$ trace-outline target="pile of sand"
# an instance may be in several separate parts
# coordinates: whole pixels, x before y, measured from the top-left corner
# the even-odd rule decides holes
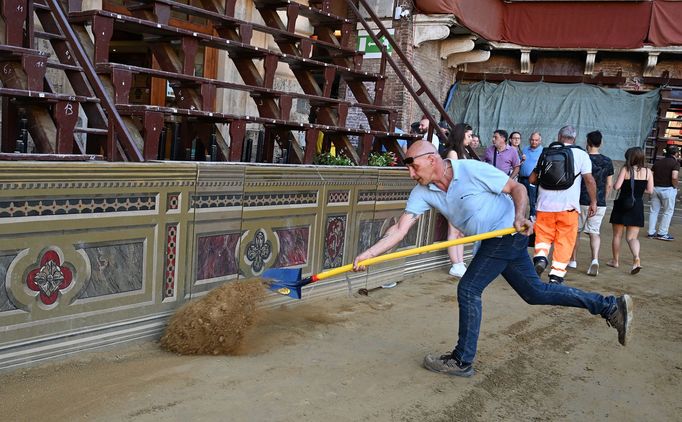
[[[211,291],[201,299],[191,301],[182,306],[171,319],[160,341],[161,348],[180,354],[233,354],[257,319],[257,304],[265,296],[266,290],[263,280],[255,278],[241,281],[229,282]]]

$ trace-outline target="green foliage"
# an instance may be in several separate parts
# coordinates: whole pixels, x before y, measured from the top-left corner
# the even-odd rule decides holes
[[[373,166],[392,167],[397,165],[397,159],[396,155],[392,152],[378,153],[374,152],[369,155],[368,160],[368,165]]]
[[[324,153],[318,154],[313,158],[313,163],[319,165],[325,165],[348,166],[353,166],[355,165],[351,159],[342,154],[335,156],[332,155],[328,152]]]

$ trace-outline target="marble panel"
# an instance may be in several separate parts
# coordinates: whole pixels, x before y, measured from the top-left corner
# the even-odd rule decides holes
[[[237,256],[237,249],[240,237],[239,233],[230,233],[215,235],[198,237],[197,242],[197,249],[196,280],[202,280],[230,275],[237,274],[239,270]]]
[[[307,225],[306,227],[298,227],[274,230],[278,237],[280,246],[279,252],[274,266],[280,268],[306,264],[308,260],[309,235],[310,229]]]
[[[433,242],[443,241],[447,240],[448,222],[446,218],[442,215],[440,213],[436,213],[434,225]]]
[[[398,248],[411,247],[416,246],[418,242],[417,237],[419,224],[414,224],[403,239],[398,245]]]
[[[120,244],[83,248],[89,258],[91,267],[91,277],[86,283],[86,287],[78,298],[82,299],[133,291],[142,289],[143,279],[144,246],[143,242],[134,242],[136,243]]]
[[[7,291],[5,282],[8,268],[12,261],[15,259],[16,255],[7,255],[5,256],[0,256],[0,312],[17,309],[17,308],[12,302],[9,296]]]
[[[358,247],[357,252],[360,253],[364,251],[370,247],[380,238],[382,226],[384,225],[384,220],[365,220],[360,222],[358,243]]]
[[[325,240],[323,246],[323,269],[335,268],[343,265],[344,250],[345,244],[346,228],[347,216],[343,215],[338,216],[328,216],[326,225]]]

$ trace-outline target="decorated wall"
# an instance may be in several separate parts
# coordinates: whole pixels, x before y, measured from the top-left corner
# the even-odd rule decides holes
[[[115,164],[103,163],[3,163],[0,179],[0,326],[0,370],[124,342],[158,338],[169,315],[187,300],[200,296],[220,284],[259,275],[269,267],[301,268],[306,275],[349,263],[357,253],[376,241],[401,213],[413,184],[404,169],[190,163]],[[304,291],[304,301],[331,294],[346,294],[349,288],[372,287],[384,282],[401,280],[416,272],[448,264],[445,253],[433,253],[374,266],[367,272],[337,277]],[[443,237],[444,224],[438,224],[436,214],[428,214],[416,225],[399,248],[425,245]],[[293,299],[272,293],[263,306],[274,306]]]

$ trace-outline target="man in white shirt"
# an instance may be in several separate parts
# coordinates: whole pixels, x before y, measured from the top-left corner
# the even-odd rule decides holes
[[[550,283],[559,284],[563,283],[576,239],[580,209],[580,197],[581,181],[584,180],[590,200],[587,218],[592,216],[597,212],[596,189],[596,183],[592,175],[592,164],[588,153],[577,147],[569,149],[572,154],[574,167],[573,172],[575,176],[572,184],[569,188],[561,190],[550,190],[543,187],[538,179],[539,168],[534,169],[529,178],[529,182],[538,186],[538,197],[536,206],[535,239],[535,251],[533,262],[538,275],[542,274],[548,264],[548,255],[553,243],[554,247],[549,279]],[[576,131],[574,127],[569,125],[560,129],[558,136],[558,142],[570,147],[575,143]],[[541,156],[538,166],[543,165]]]
[[[422,116],[419,125],[419,133],[424,135],[422,139],[429,141],[429,139],[427,139],[430,125],[430,121],[427,116]],[[436,127],[433,132],[430,141],[436,148],[438,152],[440,149],[440,141],[437,132],[440,128]]]

